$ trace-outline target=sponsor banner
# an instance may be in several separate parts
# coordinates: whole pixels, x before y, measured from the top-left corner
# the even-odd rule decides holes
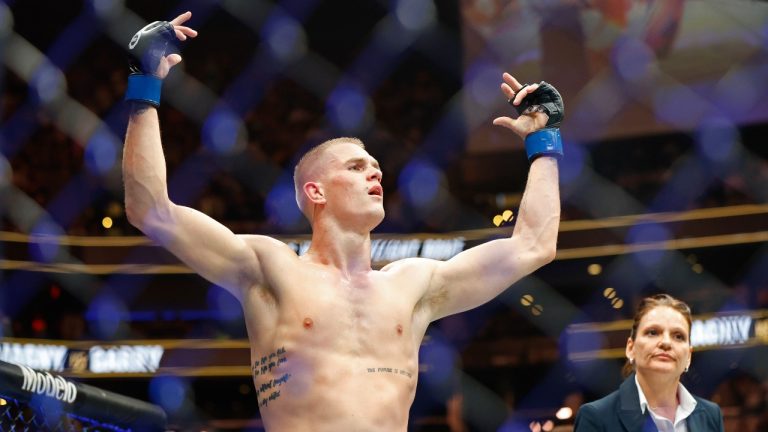
[[[757,338],[753,325],[756,321],[749,315],[733,315],[729,316],[716,317],[703,320],[697,319],[692,322],[691,335],[691,343],[694,347],[738,345],[748,343],[751,338]]]
[[[25,368],[25,383],[27,380],[26,369],[35,369],[44,371],[103,374],[124,373],[154,373],[158,371],[165,349],[160,344],[146,345],[95,345],[83,347],[81,343],[73,343],[74,347],[63,345],[16,342],[5,341],[0,344],[0,360],[19,365]],[[39,380],[35,383],[48,381]]]
[[[23,365],[18,365],[22,372],[23,376],[23,382],[20,390],[34,394],[43,395],[70,404],[74,403],[77,397],[77,387],[71,382],[58,375],[53,375],[48,372],[39,372]]]
[[[380,265],[401,259],[419,257],[440,260],[448,260],[465,249],[485,241],[468,242],[462,235],[457,237],[425,238],[408,237],[398,238],[376,238],[371,241],[371,257],[374,264]],[[304,241],[290,241],[286,243],[300,255],[305,253],[309,248],[311,243],[308,239]]]
[[[47,344],[0,342],[0,360],[20,365],[24,365],[30,368],[43,370],[60,372],[64,370],[68,350],[66,346]]]

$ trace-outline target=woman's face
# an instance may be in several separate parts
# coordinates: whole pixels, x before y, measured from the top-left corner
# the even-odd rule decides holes
[[[638,374],[661,373],[679,377],[690,364],[692,349],[689,338],[689,326],[683,315],[679,311],[667,306],[658,306],[647,312],[642,318],[639,323],[635,340],[627,339],[626,354],[629,359],[634,359],[635,367]]]

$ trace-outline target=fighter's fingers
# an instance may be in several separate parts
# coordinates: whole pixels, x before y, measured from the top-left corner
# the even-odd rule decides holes
[[[539,84],[531,84],[526,86],[518,91],[516,93],[513,105],[519,105],[522,101],[528,94],[532,93],[538,89]]]
[[[515,124],[514,120],[508,117],[498,117],[493,120],[493,125],[501,126],[506,127],[510,129],[513,129]]]
[[[197,31],[188,27],[184,26],[175,26],[174,29],[176,35],[178,39],[183,41],[187,39],[187,37],[197,37]]]
[[[191,18],[192,14],[190,11],[186,11],[170,21],[171,24],[175,26],[182,24]]]
[[[522,84],[518,83],[520,82],[510,74],[504,71],[503,76],[503,81],[509,85],[512,90],[516,92],[521,88],[522,88]]]
[[[169,68],[173,67],[174,66],[182,61],[182,57],[180,55],[173,53],[175,54],[171,54],[166,57],[168,64]]]
[[[500,87],[502,92],[508,100],[512,100],[514,98],[515,94],[515,93],[508,84],[504,83],[502,83]]]

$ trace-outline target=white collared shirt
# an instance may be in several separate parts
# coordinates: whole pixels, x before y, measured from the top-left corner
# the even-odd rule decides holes
[[[643,414],[648,409],[655,424],[659,432],[688,432],[685,420],[695,409],[697,402],[682,384],[678,383],[678,390],[677,394],[679,401],[676,411],[674,423],[665,417],[657,415],[648,405],[647,400],[635,374],[635,381],[639,396],[640,407]]]

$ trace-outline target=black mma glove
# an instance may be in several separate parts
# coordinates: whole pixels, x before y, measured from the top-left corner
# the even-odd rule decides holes
[[[161,59],[169,54],[177,52],[177,39],[173,25],[166,21],[156,21],[149,24],[137,32],[132,38],[128,45],[129,61],[129,69],[131,73],[128,78],[128,83],[125,100],[140,101],[158,107],[160,102],[160,92],[163,81],[156,75]]]
[[[520,116],[533,112],[542,112],[548,114],[548,120],[544,128],[529,134],[525,139],[526,151],[530,162],[542,155],[552,156],[559,159],[563,156],[562,141],[559,130],[559,126],[564,118],[564,105],[561,95],[552,85],[542,81],[534,92],[526,96],[518,106],[513,105]],[[518,92],[527,86],[526,83]],[[514,98],[508,102],[513,103]]]

